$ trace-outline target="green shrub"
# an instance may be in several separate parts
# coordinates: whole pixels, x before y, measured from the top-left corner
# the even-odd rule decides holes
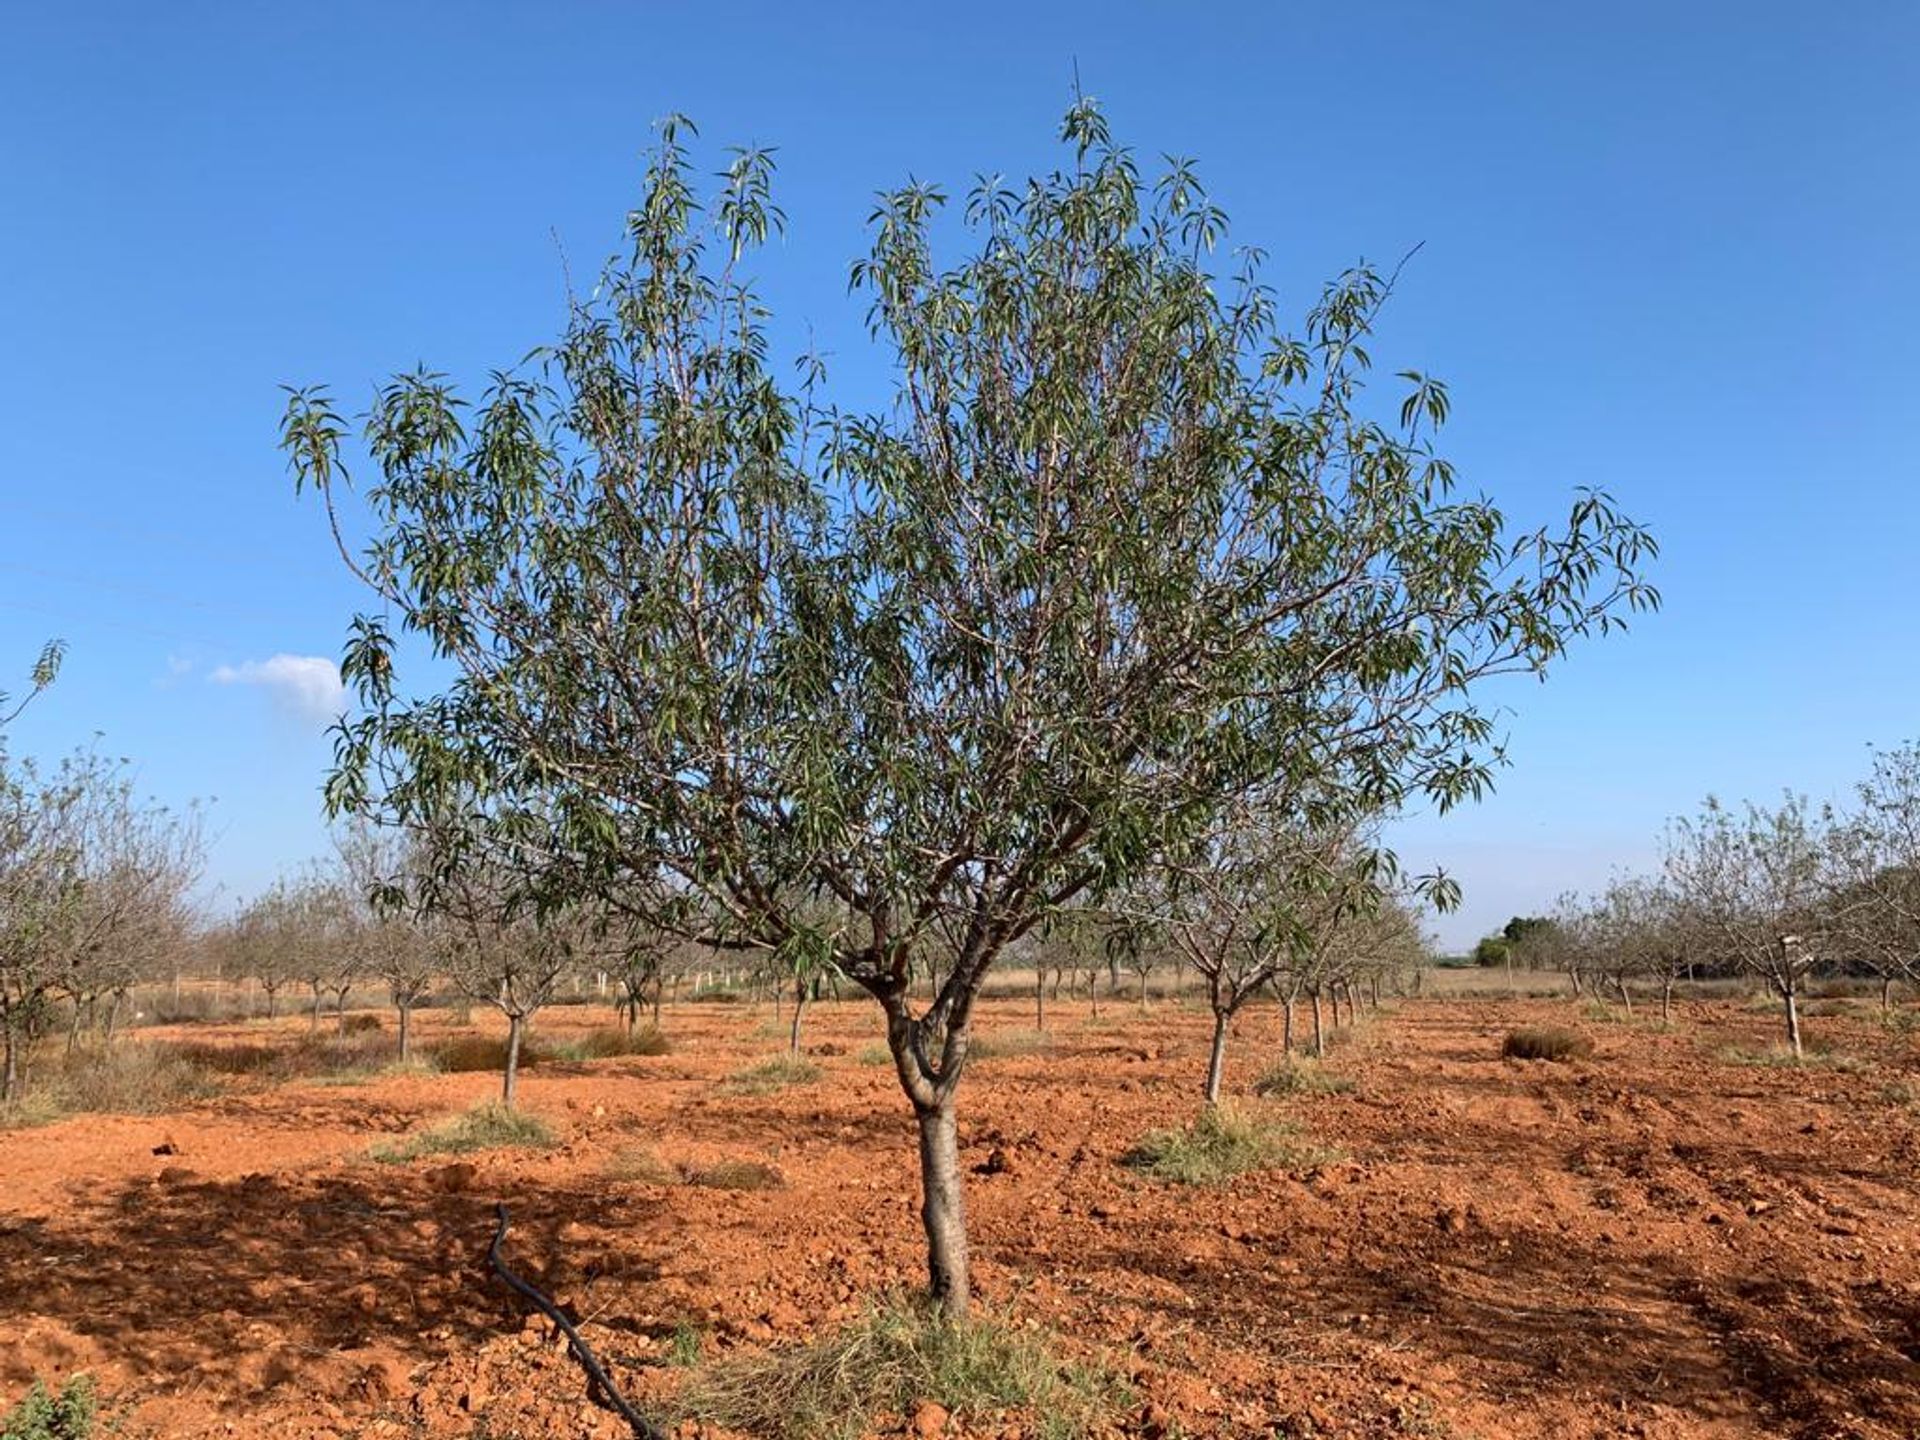
[[[672,1185],[681,1183],[683,1177],[680,1171],[661,1160],[648,1147],[632,1145],[617,1152],[607,1165],[606,1174],[613,1179],[660,1185]]]
[[[96,1397],[90,1377],[81,1373],[70,1378],[57,1394],[49,1392],[44,1382],[36,1381],[23,1399],[0,1419],[0,1440],[87,1440],[94,1434],[96,1417]]]
[[[499,1148],[543,1148],[553,1143],[552,1131],[540,1118],[517,1110],[509,1110],[495,1102],[487,1102],[441,1125],[417,1133],[396,1144],[375,1148],[372,1157],[386,1163],[401,1163],[427,1155],[464,1153]]]
[[[347,1014],[340,1027],[340,1033],[347,1036],[382,1033],[385,1028],[385,1023],[379,1015],[365,1012]]]
[[[739,1093],[760,1095],[773,1093],[791,1086],[809,1083],[818,1079],[821,1073],[820,1066],[801,1055],[784,1054],[765,1060],[736,1073],[727,1082],[728,1088]]]
[[[1503,1041],[1501,1053],[1505,1059],[1562,1061],[1587,1058],[1594,1052],[1589,1040],[1575,1032],[1555,1027],[1527,1027],[1508,1032]]]
[[[1328,1162],[1336,1153],[1325,1148],[1300,1143],[1296,1127],[1212,1105],[1188,1126],[1149,1132],[1122,1158],[1122,1163],[1156,1179],[1187,1185],[1216,1185],[1251,1171],[1267,1169],[1310,1170]]]
[[[1287,1060],[1269,1069],[1257,1079],[1253,1088],[1256,1094],[1265,1097],[1311,1094],[1342,1094],[1352,1092],[1356,1083],[1349,1077],[1329,1073],[1312,1062]]]
[[[687,1319],[676,1320],[668,1342],[667,1363],[677,1368],[692,1368],[700,1362],[703,1346],[701,1331]]]
[[[857,1052],[854,1058],[857,1064],[869,1067],[890,1066],[894,1061],[889,1047],[883,1043],[865,1046]]]
[[[1039,1423],[1038,1434],[1063,1440],[1105,1431],[1128,1399],[1124,1386],[1103,1368],[1062,1363],[1046,1337],[1000,1316],[984,1313],[954,1323],[897,1298],[869,1309],[862,1318],[809,1343],[760,1352],[736,1353],[695,1372],[681,1393],[683,1415],[772,1440],[849,1440],[878,1431],[882,1417],[907,1418],[921,1402],[932,1402],[971,1420],[1025,1410]]]

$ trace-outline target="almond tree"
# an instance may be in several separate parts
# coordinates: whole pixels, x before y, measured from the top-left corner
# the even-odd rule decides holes
[[[112,993],[129,987],[143,959],[179,939],[186,926],[185,897],[199,871],[203,845],[197,811],[177,815],[140,799],[124,764],[82,750],[45,773],[29,761],[11,765],[0,755],[0,1046],[0,1100],[18,1098],[24,1042],[45,1023],[50,996]]]
[[[1149,181],[1089,100],[1068,112],[1061,166],[1020,185],[983,181],[964,204],[969,249],[949,264],[934,255],[941,189],[914,183],[877,201],[870,253],[852,268],[895,392],[877,413],[835,410],[817,358],[783,387],[745,264],[782,225],[768,151],[737,151],[709,202],[698,195],[686,121],[667,121],[620,253],[530,370],[496,375],[475,403],[428,370],[382,386],[352,450],[349,427],[322,389],[293,392],[282,431],[296,481],[325,495],[343,554],[377,598],[352,630],[343,667],[364,707],[342,730],[329,803],[418,825],[451,790],[541,809],[559,874],[593,894],[631,874],[671,876],[724,945],[773,953],[813,928],[809,906],[834,906],[833,964],[882,1007],[896,1075],[917,1121],[931,1293],[949,1315],[966,1311],[970,1289],[955,1110],[977,996],[1006,950],[1057,908],[1117,891],[1214,828],[1223,807],[1283,776],[1317,775],[1356,812],[1388,810],[1416,794],[1445,805],[1484,792],[1499,754],[1476,682],[1493,672],[1534,672],[1654,597],[1638,573],[1652,542],[1601,493],[1580,494],[1564,527],[1515,535],[1491,501],[1462,492],[1430,440],[1449,410],[1441,382],[1406,371],[1401,403],[1375,404],[1367,388],[1373,325],[1392,283],[1363,265],[1328,287],[1290,334],[1250,249],[1223,269],[1227,223],[1184,161]],[[354,453],[370,458],[372,537],[362,550],[340,497]],[[435,694],[405,691],[396,667],[423,648],[452,679]],[[922,1005],[911,983],[935,945],[943,961],[938,992]]]
[[[1875,752],[1870,775],[1856,787],[1854,808],[1834,829],[1829,849],[1831,909],[1835,938],[1849,959],[1870,969],[1880,980],[1883,1015],[1890,1012],[1893,985],[1920,979],[1920,742],[1910,742],[1894,749]]]
[[[1736,967],[1761,979],[1782,1002],[1787,1044],[1796,1059],[1803,1054],[1799,1001],[1807,980],[1826,963],[1828,951],[1823,931],[1830,893],[1827,860],[1833,817],[1810,807],[1805,797],[1789,793],[1772,809],[1748,803],[1738,815],[1710,796],[1697,817],[1675,821],[1668,838],[1664,874],[1678,897],[1697,918],[1710,946]]]
[[[65,654],[65,642],[54,640],[43,646],[29,674],[28,689],[16,699],[4,691],[0,691],[0,725],[7,724],[20,715],[29,703],[53,683],[57,676]]]

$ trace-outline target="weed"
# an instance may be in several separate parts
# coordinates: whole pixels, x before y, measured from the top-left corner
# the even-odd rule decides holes
[[[767,1190],[784,1188],[785,1182],[778,1170],[764,1163],[742,1160],[719,1161],[711,1166],[687,1169],[684,1175],[685,1183],[693,1187],[741,1191]]]
[[[348,1014],[340,1026],[340,1034],[347,1035],[379,1034],[385,1030],[385,1023],[379,1015],[365,1012]]]
[[[618,1025],[596,1029],[545,1048],[542,1055],[556,1059],[574,1062],[631,1056],[655,1056],[668,1053],[670,1046],[664,1034],[651,1026],[630,1032]]]
[[[660,1185],[680,1184],[682,1177],[679,1171],[663,1162],[646,1146],[633,1146],[620,1150],[608,1164],[606,1173],[613,1179]]]
[[[0,1419],[0,1440],[87,1440],[94,1434],[96,1415],[96,1398],[91,1378],[81,1373],[70,1378],[57,1394],[49,1391],[44,1383],[36,1380],[24,1398]]]
[[[1818,1046],[1805,1046],[1801,1055],[1796,1056],[1785,1045],[1775,1045],[1760,1051],[1738,1046],[1724,1047],[1717,1052],[1717,1058],[1728,1064],[1766,1068],[1814,1068],[1853,1073],[1871,1068],[1871,1062],[1863,1057]]]
[[[692,1368],[698,1364],[702,1353],[703,1343],[701,1331],[687,1319],[681,1319],[676,1321],[668,1341],[667,1364],[679,1368]]]
[[[1156,1179],[1186,1185],[1217,1185],[1244,1173],[1264,1169],[1311,1170],[1328,1162],[1335,1154],[1325,1148],[1298,1143],[1298,1128],[1214,1105],[1188,1126],[1149,1132],[1123,1158],[1122,1163]]]
[[[444,1124],[413,1135],[395,1145],[376,1147],[372,1157],[385,1163],[401,1163],[427,1155],[452,1154],[507,1147],[543,1148],[554,1142],[550,1128],[536,1116],[507,1108],[489,1101]]]
[[[876,1430],[882,1416],[909,1416],[920,1402],[931,1402],[973,1418],[1025,1409],[1037,1418],[1044,1436],[1067,1440],[1101,1431],[1128,1399],[1123,1385],[1103,1368],[1062,1363],[1044,1336],[990,1313],[955,1322],[895,1298],[870,1308],[863,1317],[811,1343],[769,1351],[732,1355],[694,1374],[682,1394],[685,1415],[774,1440],[849,1440]]]
[[[855,1062],[861,1066],[874,1067],[888,1066],[893,1063],[892,1053],[885,1044],[873,1044],[864,1047],[855,1054]]]
[[[817,1064],[803,1056],[784,1054],[765,1060],[736,1073],[726,1082],[729,1089],[739,1093],[759,1095],[770,1094],[791,1086],[809,1083],[819,1078],[821,1071]]]
[[[974,1061],[1031,1056],[1050,1053],[1053,1047],[1053,1038],[1047,1032],[1038,1030],[1004,1030],[974,1035],[968,1046],[968,1058]]]
[[[1592,1042],[1577,1033],[1556,1027],[1528,1027],[1508,1032],[1503,1041],[1501,1053],[1505,1059],[1563,1061],[1589,1058],[1593,1052]]]
[[[1356,1083],[1349,1077],[1329,1073],[1314,1063],[1288,1060],[1271,1068],[1258,1078],[1253,1087],[1256,1094],[1265,1097],[1311,1094],[1342,1094],[1352,1092]]]

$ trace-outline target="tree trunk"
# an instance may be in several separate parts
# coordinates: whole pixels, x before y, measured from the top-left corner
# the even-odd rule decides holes
[[[117,1019],[125,1000],[125,992],[115,992],[111,998],[106,1017],[102,1042],[110,1049],[117,1030]]]
[[[276,1017],[277,987],[266,988],[267,1004],[267,1012],[266,1017],[269,1022],[273,1021]]]
[[[1138,1001],[1139,1008],[1144,1014],[1148,1009],[1148,975],[1144,971],[1139,974]]]
[[[1045,1004],[1046,1000],[1045,987],[1045,973],[1042,967],[1036,966],[1035,977],[1036,1031],[1045,1032]]]
[[[514,1110],[516,1102],[517,1083],[524,1019],[518,1015],[509,1016],[509,1032],[504,1076],[502,1104],[508,1110]]]
[[[923,1221],[928,1243],[929,1285],[931,1299],[947,1320],[964,1318],[970,1305],[969,1261],[963,1183],[959,1164],[956,1113],[953,1095],[950,1091],[933,1107],[916,1106],[923,1191]]]
[[[321,1009],[321,988],[316,983],[312,988],[312,993],[310,1013],[310,1034],[318,1034]]]
[[[1292,1057],[1294,1046],[1294,996],[1290,993],[1282,996],[1283,1026],[1283,1056]]]
[[[1670,1023],[1671,1015],[1671,1000],[1674,982],[1670,975],[1663,980],[1661,1004],[1661,1019],[1663,1024]]]
[[[1097,1019],[1099,1015],[1097,988],[1097,978],[1098,974],[1097,970],[1089,973],[1089,997],[1091,1009],[1091,1017]]]
[[[1313,1025],[1313,1054],[1316,1059],[1324,1057],[1324,1033],[1320,990],[1316,989],[1310,993]]]
[[[1630,1020],[1633,1015],[1631,994],[1624,977],[1616,979],[1616,987],[1626,1014]]]
[[[789,1035],[789,1053],[795,1055],[799,1054],[802,1022],[806,993],[806,986],[804,980],[797,979]]]
[[[1230,1015],[1227,1011],[1216,1009],[1204,1090],[1205,1103],[1210,1106],[1218,1105],[1224,1077],[1224,1059]]]
[[[1887,1020],[1891,1013],[1891,995],[1894,982],[1892,976],[1883,976],[1880,994],[1880,1008],[1883,1021]]]
[[[12,1101],[18,1097],[20,1082],[15,1027],[10,1015],[0,1019],[0,1049],[4,1050],[3,1063],[0,1063],[0,1101]]]
[[[652,1012],[652,1021],[653,1027],[656,1031],[661,1028],[662,1018],[662,1008],[665,985],[665,977],[657,977],[653,989]]]
[[[1788,1043],[1792,1054],[1796,1060],[1802,1058],[1803,1050],[1796,989],[1790,985],[1782,988]]]
[[[1575,999],[1581,998],[1583,993],[1580,972],[1575,968],[1568,971],[1572,989],[1572,994]]]
[[[399,1064],[406,1065],[411,1060],[411,1011],[413,1007],[413,1001],[402,1001],[397,1004],[398,1018],[398,1028]]]

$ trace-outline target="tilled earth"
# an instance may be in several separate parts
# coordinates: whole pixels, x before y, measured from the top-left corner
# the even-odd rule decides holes
[[[1374,1018],[1334,1047],[1325,1067],[1353,1089],[1258,1104],[1292,1116],[1325,1155],[1304,1173],[1262,1172],[1208,1190],[1159,1185],[1119,1163],[1144,1131],[1192,1118],[1204,1055],[1205,1015],[1173,1004],[1052,1007],[1050,1048],[977,1062],[962,1087],[977,1291],[1131,1377],[1130,1436],[1920,1437],[1920,1053],[1866,1013],[1810,1019],[1809,1033],[1857,1062],[1788,1068],[1735,1063],[1725,1051],[1772,1044],[1774,1018],[1727,1001],[1684,1004],[1669,1028],[1591,1020],[1568,1001],[1424,1000]],[[674,1339],[698,1332],[705,1354],[800,1341],[921,1277],[913,1130],[892,1072],[873,1063],[873,1006],[818,1005],[806,1031],[821,1079],[764,1096],[738,1092],[726,1077],[780,1048],[767,1015],[731,1005],[669,1008],[670,1055],[537,1067],[522,1080],[522,1103],[560,1132],[555,1149],[375,1164],[368,1150],[491,1094],[484,1073],[253,1088],[168,1116],[90,1117],[0,1135],[0,1402],[15,1399],[32,1378],[91,1370],[126,1436],[619,1437],[621,1422],[590,1399],[580,1371],[485,1266],[496,1199],[512,1206],[514,1264],[562,1300],[631,1394],[657,1403],[680,1383]],[[1502,1061],[1503,1032],[1523,1023],[1569,1024],[1594,1042],[1592,1058],[1565,1064]],[[782,1188],[732,1192],[677,1184],[665,1170],[732,1160],[770,1163]],[[1276,1057],[1277,1017],[1261,1011],[1239,1025],[1229,1071],[1243,1088]],[[1023,1436],[1024,1418],[954,1416],[946,1434]],[[1018,1031],[1032,1024],[1024,1001],[989,1002],[980,1030]],[[541,1017],[550,1037],[609,1018],[571,1007]],[[193,1039],[261,1037],[258,1027],[194,1027]]]

